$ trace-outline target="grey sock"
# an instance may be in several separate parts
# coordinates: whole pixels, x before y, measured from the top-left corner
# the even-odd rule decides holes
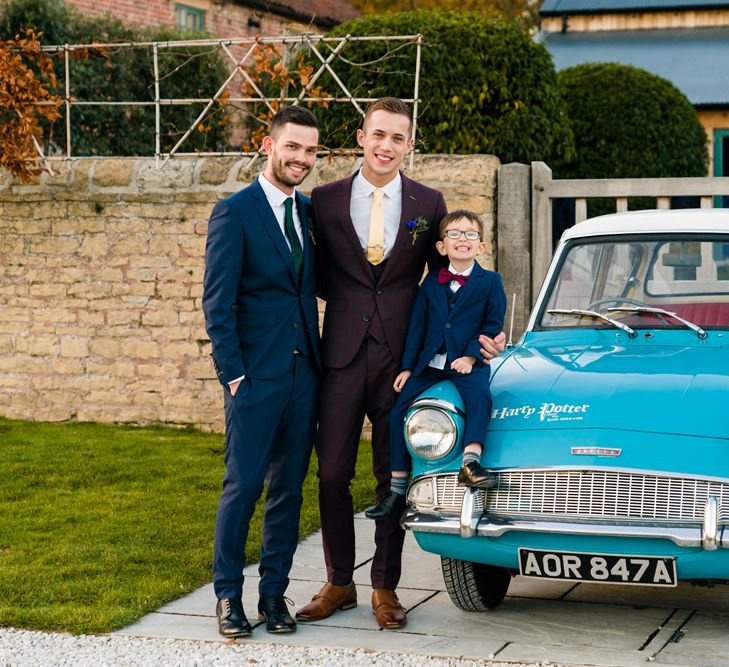
[[[409,481],[407,477],[391,477],[391,491],[398,495],[405,495],[407,491]]]
[[[475,463],[480,464],[480,454],[471,451],[467,451],[463,453],[462,461],[462,465],[467,465],[465,464],[473,462]]]

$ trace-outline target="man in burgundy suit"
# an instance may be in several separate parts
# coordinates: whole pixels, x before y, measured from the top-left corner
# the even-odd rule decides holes
[[[348,609],[358,604],[352,576],[355,562],[354,520],[350,483],[354,476],[360,435],[365,414],[372,423],[373,470],[377,481],[377,497],[382,498],[390,488],[388,416],[395,397],[392,385],[399,368],[413,300],[427,261],[430,269],[442,267],[442,259],[435,249],[438,224],[447,211],[443,195],[400,174],[399,167],[412,146],[410,109],[397,98],[382,98],[369,106],[357,141],[364,150],[363,167],[353,176],[315,189],[312,194],[313,216],[316,225],[317,263],[321,294],[326,301],[322,346],[324,371],[320,392],[319,429],[315,443],[319,462],[319,498],[328,581],[308,605],[297,612],[297,620],[310,621],[324,619],[338,609]],[[376,521],[375,538],[376,548],[371,568],[373,610],[380,628],[402,628],[408,620],[395,592],[400,576],[404,533],[395,517]]]

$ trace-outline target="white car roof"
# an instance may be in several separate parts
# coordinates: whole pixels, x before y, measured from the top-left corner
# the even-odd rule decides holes
[[[577,224],[564,232],[561,241],[598,235],[678,232],[729,233],[729,209],[683,209],[681,210],[652,210],[618,213],[596,217]]]

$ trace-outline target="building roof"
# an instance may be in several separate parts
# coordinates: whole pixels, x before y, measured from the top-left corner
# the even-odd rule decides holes
[[[553,33],[541,32],[540,37],[553,57],[555,66],[559,70],[585,63],[617,62],[643,68],[670,81],[685,94],[694,106],[724,106],[729,104],[729,69],[720,64],[729,62],[729,26],[685,29],[655,29]]]
[[[547,16],[569,14],[583,14],[662,11],[689,10],[695,10],[717,8],[729,8],[729,1],[725,0],[544,0],[540,10],[540,16]]]
[[[657,210],[635,211],[600,216],[577,224],[565,231],[561,241],[589,236],[628,233],[665,233],[669,232],[712,233],[729,233],[729,212],[725,209],[686,209],[682,210]]]
[[[337,24],[357,18],[361,15],[357,9],[344,0],[237,0],[240,4],[248,6],[258,10],[285,16],[298,21],[310,22],[322,27],[332,27]]]

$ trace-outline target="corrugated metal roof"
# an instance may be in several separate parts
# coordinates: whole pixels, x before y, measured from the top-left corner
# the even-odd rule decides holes
[[[583,63],[614,62],[637,66],[656,74],[670,81],[683,92],[694,105],[729,105],[729,38],[729,27],[709,28],[551,33],[541,33],[540,37],[553,57],[555,66],[559,70]]]
[[[572,13],[602,13],[635,11],[639,12],[646,11],[656,11],[665,10],[672,11],[678,9],[699,9],[729,7],[727,0],[544,0],[540,10],[542,16],[567,14]]]

